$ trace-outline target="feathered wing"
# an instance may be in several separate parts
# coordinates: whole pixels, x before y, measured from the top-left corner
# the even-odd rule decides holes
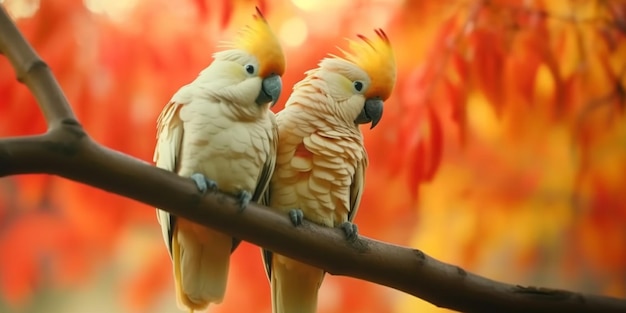
[[[259,196],[258,203],[265,206],[270,206],[271,192],[270,182],[275,169],[276,163],[278,144],[278,127],[275,116],[271,111],[272,131],[272,137],[273,139],[270,144],[270,157],[263,168],[255,194],[256,197],[258,191]],[[271,259],[271,252],[262,248],[262,257],[266,273],[269,279],[271,277],[270,273]]]
[[[184,104],[174,101],[170,101],[163,109],[157,120],[157,142],[153,159],[157,167],[176,173],[178,171],[180,151],[184,134],[183,123],[179,116],[179,112]],[[170,215],[167,211],[157,209],[157,218],[162,230],[162,234],[171,258],[172,256],[172,243],[175,221],[175,216]]]
[[[262,168],[261,173],[257,181],[257,185],[253,195],[252,200],[264,205],[268,205],[269,189],[269,184],[275,168],[276,162],[276,157],[278,142],[278,126],[274,114],[270,111],[268,115],[271,122],[271,129],[266,131],[268,138],[271,138],[268,157]]]
[[[348,221],[352,222],[354,219],[358,211],[364,189],[365,179],[365,172],[368,161],[366,154],[365,157],[358,162],[352,181],[350,189],[350,211],[348,215]]]

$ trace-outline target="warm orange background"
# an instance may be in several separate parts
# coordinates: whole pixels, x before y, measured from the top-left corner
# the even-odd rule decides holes
[[[399,78],[380,125],[372,131],[364,130],[370,158],[365,195],[357,220],[362,235],[389,242],[419,248],[434,257],[487,277],[511,283],[529,284],[626,297],[626,91],[626,5],[624,1],[526,1],[518,0],[480,1],[324,0],[320,1],[98,0],[0,0],[18,20],[19,27],[43,59],[49,63],[85,128],[98,142],[150,162],[154,146],[156,116],[177,89],[192,80],[210,61],[218,39],[226,39],[249,19],[257,3],[284,44],[288,65],[284,81],[284,93],[327,53],[337,53],[335,46],[345,46],[344,38],[362,34],[372,36],[374,28],[384,27],[396,50]],[[170,265],[152,207],[52,176],[27,175],[0,179],[0,312],[176,312]],[[399,292],[358,280],[327,275],[321,290],[319,312],[438,312],[443,310]],[[225,302],[210,312],[270,312],[269,291],[257,248],[244,242],[234,255]],[[0,137],[44,132],[45,124],[28,89],[18,84],[6,58],[0,57]],[[284,95],[275,109],[280,110],[288,96]]]

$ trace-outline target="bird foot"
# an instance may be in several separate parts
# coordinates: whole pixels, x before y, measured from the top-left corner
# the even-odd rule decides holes
[[[194,173],[189,177],[193,180],[197,187],[199,191],[203,194],[207,192],[208,191],[215,191],[219,188],[218,187],[217,183],[213,180],[206,178],[203,174],[199,173]]]
[[[244,190],[240,190],[236,195],[238,204],[239,204],[239,208],[238,213],[239,213],[243,212],[250,202],[252,198],[252,194],[249,192]]]
[[[341,228],[344,232],[348,241],[353,241],[357,239],[358,237],[358,229],[357,225],[351,222],[345,222],[340,225]]]
[[[294,226],[298,226],[302,224],[303,220],[303,211],[299,209],[291,209],[289,212],[289,217],[291,221]]]

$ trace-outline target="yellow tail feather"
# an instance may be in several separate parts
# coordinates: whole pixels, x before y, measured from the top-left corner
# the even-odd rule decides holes
[[[179,308],[190,312],[204,310],[212,303],[217,304],[221,303],[223,299],[227,282],[232,241],[231,237],[196,224],[179,219],[172,241],[172,249],[176,296]]]
[[[324,271],[282,256],[274,254],[272,264],[271,290],[272,298],[272,313],[316,313],[317,307],[318,291],[324,276]]]

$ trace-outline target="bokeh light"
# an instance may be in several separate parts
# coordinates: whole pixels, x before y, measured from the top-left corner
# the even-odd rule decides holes
[[[308,35],[308,30],[307,26],[305,22],[302,18],[295,17],[284,21],[281,27],[279,35],[282,42],[286,45],[290,47],[299,47],[306,39]]]

